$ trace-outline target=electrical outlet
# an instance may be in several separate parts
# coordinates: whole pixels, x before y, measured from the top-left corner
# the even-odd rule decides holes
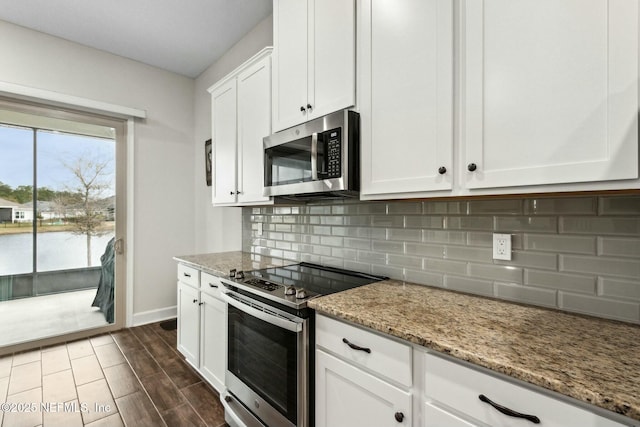
[[[511,260],[511,234],[503,234],[493,233],[493,259],[506,260]]]

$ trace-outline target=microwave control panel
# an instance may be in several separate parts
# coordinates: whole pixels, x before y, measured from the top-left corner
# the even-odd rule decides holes
[[[342,176],[341,165],[341,132],[340,128],[338,128],[325,132],[326,140],[327,171],[327,178],[338,178]]]

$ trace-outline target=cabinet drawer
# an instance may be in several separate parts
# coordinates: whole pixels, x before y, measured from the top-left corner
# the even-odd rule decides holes
[[[495,427],[529,427],[535,424],[528,420],[504,415],[489,404],[480,400],[478,396],[483,395],[495,403],[520,413],[538,417],[541,425],[547,427],[578,426],[619,427],[623,425],[589,411],[524,387],[455,363],[425,352],[424,357],[425,374],[424,383],[426,400],[430,405],[443,406],[448,411],[452,410],[465,419],[472,421],[476,420]],[[427,426],[434,425],[426,422]]]
[[[404,386],[408,387],[412,386],[412,378],[411,347],[407,345],[382,336],[370,331],[341,322],[318,314],[316,321],[316,344],[342,357],[351,363],[365,368]],[[361,350],[355,349],[351,346],[356,346],[362,348]]]
[[[202,291],[207,293],[218,298],[219,298],[220,294],[220,290],[222,286],[222,284],[219,277],[203,272],[201,272],[200,281],[200,286]]]
[[[178,264],[177,275],[178,280],[184,283],[194,287],[199,287],[199,270],[182,264]]]

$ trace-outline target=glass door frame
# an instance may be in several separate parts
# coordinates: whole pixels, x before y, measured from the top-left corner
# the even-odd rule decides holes
[[[14,345],[10,345],[0,348],[0,355],[42,346],[47,346],[121,329],[128,323],[127,296],[130,290],[127,259],[131,259],[127,252],[134,249],[128,240],[133,234],[129,217],[131,213],[130,208],[131,196],[127,193],[131,188],[128,184],[128,175],[131,171],[129,159],[133,128],[131,119],[109,117],[93,113],[74,110],[29,102],[18,101],[6,98],[0,97],[0,108],[16,112],[101,126],[115,128],[115,159],[116,187],[115,234],[116,241],[120,250],[116,250],[115,255],[114,323],[95,328],[85,329],[61,335],[39,339]]]

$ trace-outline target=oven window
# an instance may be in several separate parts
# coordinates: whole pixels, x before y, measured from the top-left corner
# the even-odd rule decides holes
[[[297,334],[278,327],[245,313],[233,306],[228,305],[228,370],[241,380],[293,423],[296,424],[297,414]]]
[[[311,159],[311,136],[265,149],[267,176],[270,176],[270,182],[266,182],[268,186],[288,184],[310,181],[312,180]]]

